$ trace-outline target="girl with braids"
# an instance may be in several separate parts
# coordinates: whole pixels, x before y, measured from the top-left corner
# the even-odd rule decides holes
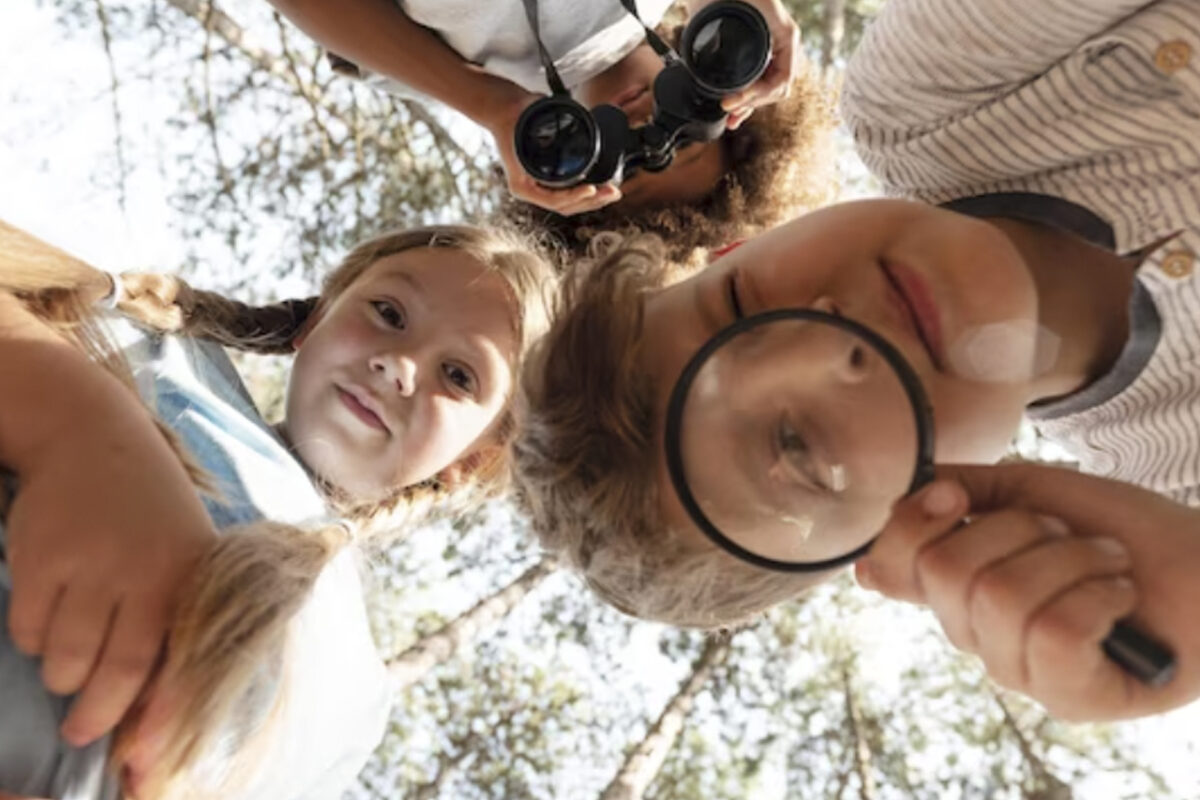
[[[0,223],[0,463],[9,476],[0,531],[0,708],[0,794],[62,798],[171,797],[319,798],[336,796],[362,765],[382,732],[388,710],[384,671],[370,641],[351,544],[383,531],[383,517],[410,519],[439,499],[495,490],[505,477],[504,444],[513,427],[507,409],[512,372],[526,343],[542,326],[540,299],[549,267],[506,237],[465,227],[439,227],[384,236],[356,248],[330,277],[320,298],[253,310],[163,276],[109,277]],[[287,418],[276,433],[262,422],[217,342],[299,352],[288,390]],[[90,323],[90,310],[104,297],[140,326],[112,318]],[[156,426],[114,374],[138,388],[162,421]],[[134,368],[125,370],[100,333],[113,340]],[[350,523],[329,524],[329,506],[349,513]],[[147,335],[145,327],[183,331],[183,336]],[[215,530],[254,525],[218,539]]]

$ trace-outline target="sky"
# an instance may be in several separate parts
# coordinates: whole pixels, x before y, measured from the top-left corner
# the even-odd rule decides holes
[[[114,122],[108,84],[108,65],[99,41],[66,38],[54,20],[54,10],[26,0],[4,0],[0,21],[0,217],[96,265],[110,270],[145,269],[179,262],[179,243],[169,224],[166,200],[169,192],[157,163],[135,163],[127,181],[127,207],[122,210],[113,187],[96,178],[114,172]],[[1199,703],[1171,714],[1135,723],[1131,729],[1143,743],[1147,760],[1171,778],[1183,797],[1200,797],[1200,707]],[[884,683],[899,672],[896,655],[931,625],[927,616],[893,603],[871,608],[853,622],[863,640],[862,669]],[[153,80],[125,85],[119,95],[126,138],[151,137],[161,128],[177,100]],[[663,673],[657,642],[660,631],[645,625],[628,644],[627,659],[643,664],[647,674]],[[646,696],[647,713],[652,716],[673,687],[668,683]],[[1106,800],[1113,796],[1105,786],[1079,786],[1079,797]]]

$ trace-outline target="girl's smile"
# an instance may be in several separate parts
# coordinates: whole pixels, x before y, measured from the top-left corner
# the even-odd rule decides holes
[[[335,385],[339,398],[354,416],[370,427],[391,435],[391,428],[384,420],[382,412],[375,410],[381,408],[381,404],[363,389],[351,390]],[[367,399],[359,400],[360,396]]]

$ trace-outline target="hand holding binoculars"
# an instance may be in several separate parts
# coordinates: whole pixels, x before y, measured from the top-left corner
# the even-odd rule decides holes
[[[756,8],[739,0],[721,0],[703,8],[686,24],[677,53],[647,27],[647,39],[666,64],[652,84],[653,114],[649,123],[633,127],[623,110],[607,103],[589,110],[569,97],[539,39],[539,46],[553,94],[534,102],[520,115],[515,128],[515,152],[524,170],[540,184],[561,189],[583,183],[618,183],[638,171],[657,172],[669,167],[677,149],[692,143],[716,140],[724,132],[728,115],[721,105],[722,98],[742,91],[760,78],[770,61],[771,39],[766,20]],[[537,37],[535,0],[527,0],[526,6]],[[627,9],[636,16],[633,0],[621,0]]]

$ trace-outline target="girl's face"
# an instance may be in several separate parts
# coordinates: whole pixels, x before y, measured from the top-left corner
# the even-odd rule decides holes
[[[815,212],[767,232],[731,251],[688,280],[659,291],[647,299],[641,367],[654,377],[660,430],[670,392],[685,363],[703,342],[735,319],[735,301],[744,316],[776,308],[817,307],[862,322],[893,343],[919,376],[933,406],[937,460],[951,462],[992,462],[1003,453],[1031,396],[1038,339],[1036,289],[1028,268],[1006,236],[991,224],[921,204],[886,199],[842,204]],[[803,382],[828,381],[831,392],[863,377],[850,364],[826,364],[808,359],[753,364],[775,382],[789,375]],[[892,408],[857,415],[852,445],[869,452],[846,454],[847,464],[877,458],[889,431],[870,429],[896,416]],[[692,528],[671,487],[661,454],[658,472],[664,514],[673,527]],[[730,443],[714,435],[699,445],[712,447],[711,462],[728,464]],[[818,396],[818,386],[800,390]],[[903,466],[911,475],[912,454]]]
[[[318,310],[316,320],[296,342],[297,351],[287,392],[285,430],[297,454],[313,471],[357,497],[369,498],[437,476],[453,482],[456,462],[488,445],[489,430],[504,408],[513,384],[513,368],[518,350],[512,300],[504,279],[464,252],[447,248],[418,248],[390,255],[373,264],[338,297]]]

